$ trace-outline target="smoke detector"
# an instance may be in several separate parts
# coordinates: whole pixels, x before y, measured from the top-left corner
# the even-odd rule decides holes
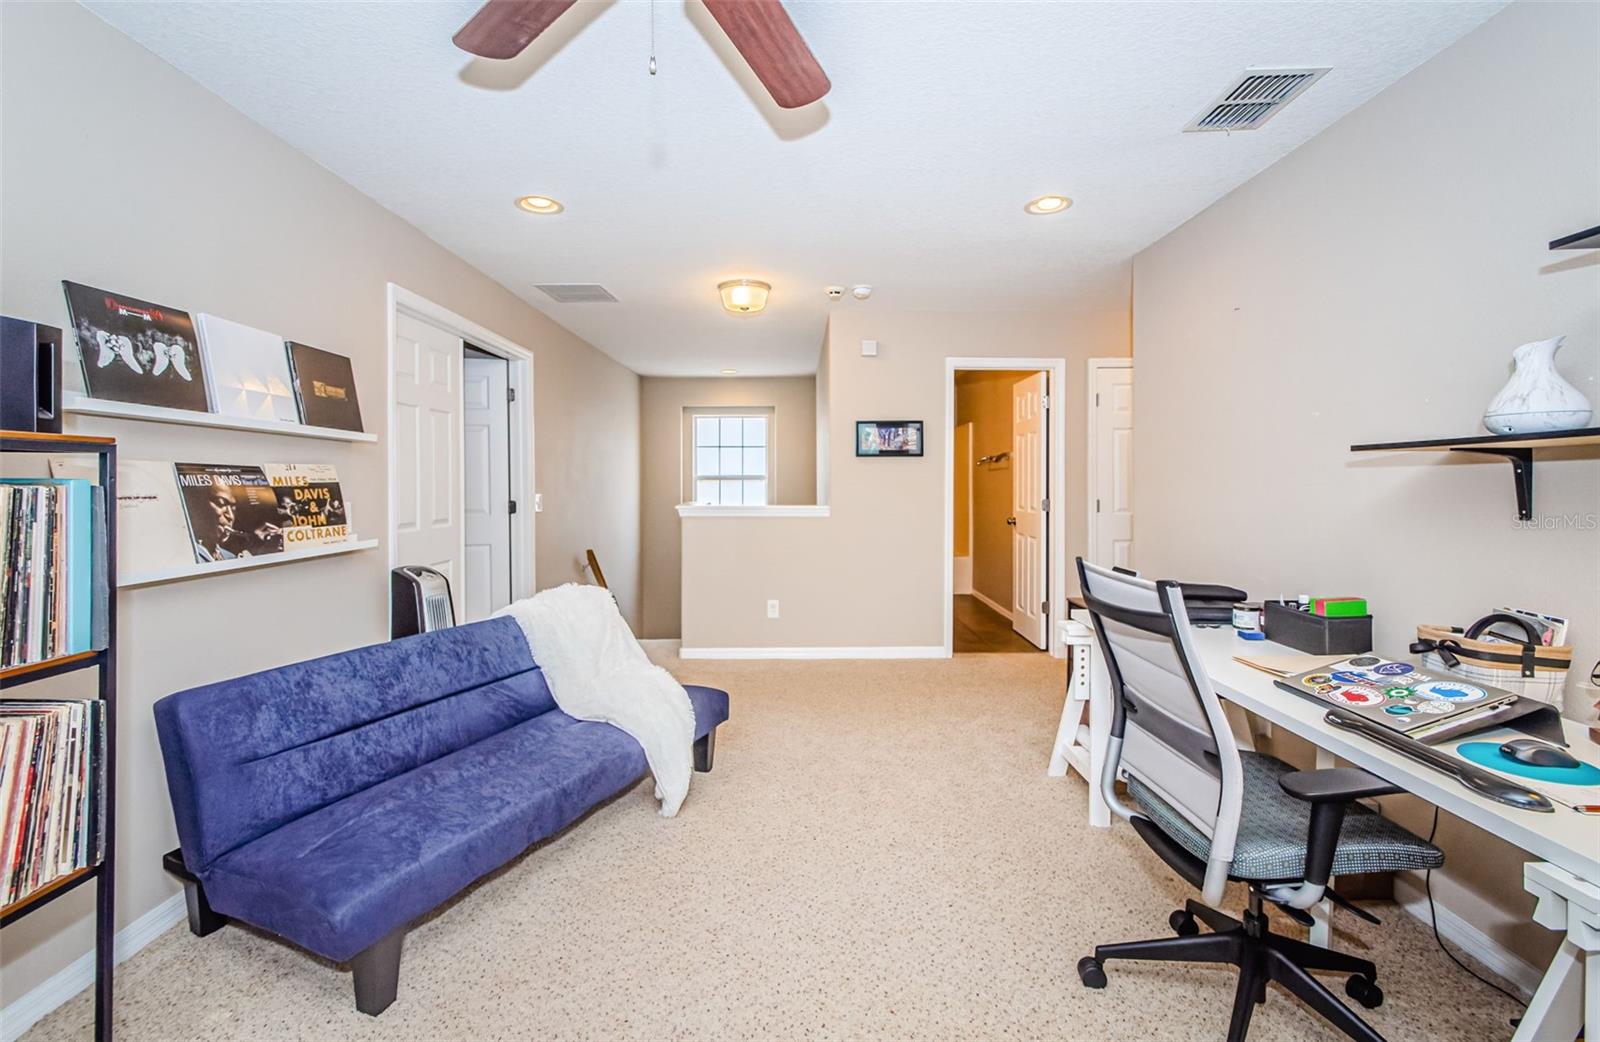
[[[1326,67],[1319,68],[1303,67],[1299,68],[1266,68],[1246,70],[1210,105],[1184,128],[1184,132],[1241,131],[1257,129],[1329,71]]]
[[[841,300],[845,292],[845,288],[841,286],[831,286],[826,288],[825,293],[830,301],[836,301]]]

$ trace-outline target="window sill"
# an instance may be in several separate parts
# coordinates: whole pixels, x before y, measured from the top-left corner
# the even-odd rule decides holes
[[[681,504],[676,507],[679,517],[738,518],[814,518],[830,516],[830,507],[823,505],[718,506],[690,504]]]

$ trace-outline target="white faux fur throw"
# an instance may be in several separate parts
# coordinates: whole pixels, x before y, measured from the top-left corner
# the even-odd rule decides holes
[[[695,724],[694,711],[685,689],[665,670],[652,664],[620,614],[612,595],[602,587],[567,584],[513,603],[495,615],[509,615],[520,625],[558,707],[573,718],[610,723],[639,741],[655,779],[655,794],[662,802],[660,813],[665,817],[675,816],[687,794],[692,773],[692,748]]]

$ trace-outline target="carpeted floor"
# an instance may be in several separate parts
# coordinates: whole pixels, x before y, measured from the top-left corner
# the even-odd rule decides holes
[[[496,874],[415,928],[407,940],[397,1003],[376,1020],[354,1010],[349,973],[247,929],[230,927],[202,940],[178,925],[121,967],[115,1032],[121,1042],[151,1039],[974,1039],[1222,1039],[1235,980],[1226,968],[1111,964],[1108,990],[1083,990],[1073,967],[1096,943],[1167,935],[1166,917],[1190,892],[1127,828],[1089,829],[1083,782],[1044,773],[1060,707],[1063,666],[1044,655],[983,655],[936,661],[667,663],[682,679],[719,685],[732,692],[732,719],[719,734],[715,773],[697,776],[680,817],[662,821],[644,783]],[[1423,925],[1396,908],[1379,908],[1382,928],[1341,917],[1340,946],[1372,953],[1389,1000],[1369,1020],[1391,1040],[1508,1039],[1514,1006],[1448,963]],[[1257,1042],[1334,1038],[1334,1033],[1274,986],[1250,1033]],[[88,1038],[91,1011],[86,993],[37,1025],[29,1042]]]

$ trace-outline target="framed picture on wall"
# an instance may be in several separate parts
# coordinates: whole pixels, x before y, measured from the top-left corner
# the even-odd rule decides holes
[[[923,420],[895,420],[891,421],[856,421],[856,457],[923,457]]]

